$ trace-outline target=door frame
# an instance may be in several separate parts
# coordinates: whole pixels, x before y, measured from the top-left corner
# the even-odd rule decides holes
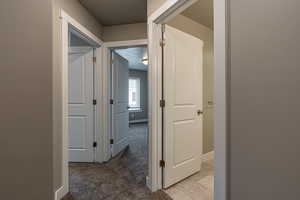
[[[68,62],[69,34],[70,26],[81,34],[77,36],[84,36],[83,40],[84,39],[88,39],[92,43],[96,45],[94,52],[96,59],[94,75],[94,98],[101,102],[96,105],[94,115],[94,121],[101,121],[100,111],[102,107],[98,104],[103,104],[101,101],[102,90],[102,86],[100,80],[102,73],[101,65],[102,49],[103,41],[96,36],[86,28],[61,9],[60,12],[62,42],[61,45],[61,62],[62,70],[61,68],[62,78],[62,139],[62,185],[55,193],[55,199],[58,200],[64,197],[69,191],[69,169],[68,165],[69,157],[68,148],[69,144],[68,117]],[[95,136],[95,141],[100,145],[101,138],[101,134],[102,123],[94,123]],[[95,148],[95,161],[102,162],[102,148]]]
[[[229,57],[228,36],[228,0],[214,0],[214,106],[214,129],[215,157],[214,161],[215,171],[215,179],[214,200],[224,200],[228,199],[228,147],[227,140],[229,125],[229,119],[227,111],[229,107],[228,102],[229,95],[228,78],[229,66],[227,62]],[[162,24],[179,14],[188,7],[198,0],[167,0],[164,4],[148,17],[149,61],[149,79],[151,87],[149,104],[151,105],[152,113],[149,118],[150,125],[149,130],[151,137],[149,142],[151,150],[150,161],[152,165],[151,170],[151,190],[155,191],[162,188],[162,170],[159,165],[162,155],[162,111],[158,103],[162,98],[162,75],[161,71],[162,67],[162,52],[159,43],[162,38],[161,31]]]
[[[103,145],[103,161],[108,161],[111,157],[111,153],[110,142],[112,131],[112,110],[110,104],[110,100],[112,96],[112,87],[111,83],[112,79],[111,68],[111,49],[116,48],[142,46],[148,46],[148,40],[146,39],[140,39],[138,40],[115,41],[109,42],[105,42],[102,47],[102,63],[103,77],[102,75],[103,83],[103,100],[105,103],[105,108],[103,108],[103,116],[102,118],[104,121],[105,126],[103,127],[105,131],[103,133],[103,143],[100,145]],[[151,112],[150,109],[148,115]]]

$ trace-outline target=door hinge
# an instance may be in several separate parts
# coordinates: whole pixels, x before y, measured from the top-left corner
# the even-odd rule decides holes
[[[95,98],[93,101],[93,105],[97,105],[97,100]]]
[[[93,142],[93,147],[96,148],[97,146],[97,142]]]
[[[114,144],[114,140],[112,139],[110,139],[110,144]]]
[[[110,104],[114,104],[114,100],[112,99],[110,99]]]
[[[164,108],[165,106],[165,100],[160,100],[160,107]]]
[[[165,166],[165,161],[164,160],[160,160],[159,164],[160,166],[160,167],[164,168]]]
[[[160,43],[159,43],[161,47],[165,46],[166,42],[165,43],[165,39],[160,39]]]
[[[96,57],[93,57],[93,62],[96,63],[97,59]]]

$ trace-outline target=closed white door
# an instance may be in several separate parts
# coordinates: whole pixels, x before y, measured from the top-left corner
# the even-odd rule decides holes
[[[203,118],[202,113],[203,107],[202,100],[203,92],[202,75],[203,67],[202,62],[203,46],[203,42],[199,39],[166,25],[164,35],[165,39],[164,54],[164,96],[165,100],[164,117],[164,156],[165,162],[164,175],[164,187],[166,188],[199,171],[201,167],[202,145],[202,128]]]
[[[112,55],[112,63],[113,79],[112,83],[113,93],[113,100],[112,111],[113,115],[112,124],[112,138],[113,142],[112,147],[112,156],[116,155],[128,146],[129,142],[128,140],[129,132],[129,113],[128,109],[129,99],[128,94],[129,96],[129,74],[128,61],[117,53],[113,52]]]
[[[69,162],[94,162],[94,150],[93,146],[94,136],[93,119],[94,121],[93,110],[93,48],[82,48],[82,51],[70,52],[69,55],[69,75],[69,114],[68,118],[69,126]]]

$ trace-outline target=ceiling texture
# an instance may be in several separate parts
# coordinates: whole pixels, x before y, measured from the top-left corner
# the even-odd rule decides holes
[[[213,29],[213,0],[200,0],[194,4],[184,11],[182,14],[183,15],[197,22],[198,23]]]
[[[102,25],[106,26],[126,24],[129,24],[145,22],[147,21],[147,0],[78,0]]]
[[[115,49],[116,52],[123,57],[129,61],[129,69],[133,69],[138,70],[147,71],[148,66],[142,63],[143,58],[144,59],[148,59],[147,51],[147,47],[145,46],[140,46],[138,47],[123,48],[121,49]]]

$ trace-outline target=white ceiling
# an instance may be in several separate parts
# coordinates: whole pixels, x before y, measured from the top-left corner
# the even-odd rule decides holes
[[[138,23],[147,21],[147,0],[78,0],[82,5],[87,8],[88,11],[97,18],[100,23],[105,26],[115,25],[126,24]]]
[[[131,69],[147,71],[148,67],[148,66],[143,64],[141,59],[148,58],[147,49],[147,47],[145,46],[141,46],[139,47],[134,47],[119,49],[115,49],[116,52],[123,57],[129,61],[129,68]]]
[[[198,0],[198,2],[197,2],[183,12],[182,15],[183,15],[199,23],[212,29],[213,29],[213,0]]]

